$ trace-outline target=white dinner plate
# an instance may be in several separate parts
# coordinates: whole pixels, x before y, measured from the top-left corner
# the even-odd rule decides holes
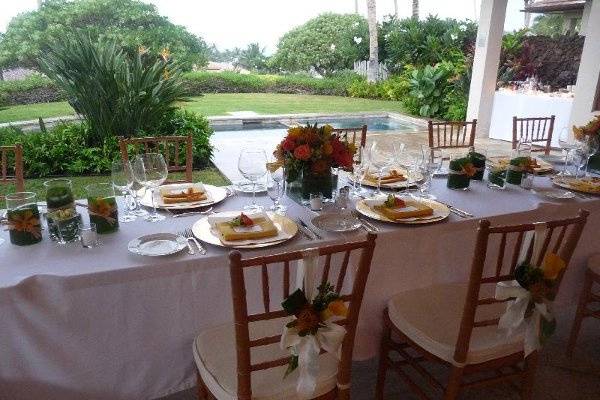
[[[224,187],[220,187],[206,184],[203,184],[204,188],[209,194],[208,199],[202,201],[171,204],[163,204],[159,191],[156,189],[154,194],[157,208],[174,210],[183,209],[190,209],[211,206],[224,200],[227,196],[227,191]],[[151,190],[146,190],[143,196],[140,200],[140,204],[147,207],[152,207]]]
[[[170,233],[158,233],[156,234],[145,235],[132,240],[128,244],[128,250],[135,254],[146,256],[163,256],[176,253],[187,247],[187,241],[184,237]]]
[[[554,188],[533,188],[532,191],[538,195],[548,198],[556,200],[563,200],[572,199],[577,196],[571,191]]]
[[[407,180],[398,182],[390,183],[382,183],[381,186],[382,189],[403,189],[408,187],[413,186],[418,182],[422,181],[423,177],[421,173],[416,173],[414,178],[408,178],[408,172],[402,168],[395,168],[403,175],[408,179]],[[361,184],[365,186],[377,188],[377,181],[373,181],[366,179],[362,179]],[[354,178],[351,173],[348,177],[349,181],[354,182]]]
[[[311,223],[320,230],[332,232],[346,232],[355,230],[361,227],[361,221],[357,218],[351,215],[342,215],[335,213],[324,213],[315,217],[311,221]],[[345,223],[340,223],[342,221]]]

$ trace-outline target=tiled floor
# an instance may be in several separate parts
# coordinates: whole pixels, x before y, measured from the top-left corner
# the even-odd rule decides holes
[[[571,325],[570,317],[560,317],[559,322],[559,327],[557,332],[546,345],[542,351],[536,376],[534,400],[600,400],[600,321],[588,319],[583,325],[573,358],[569,359],[565,355],[565,349],[567,338]],[[355,362],[353,366],[352,389],[352,400],[368,400],[373,399],[377,370],[377,365],[375,359],[364,362]],[[513,387],[502,384],[481,389],[465,391],[460,398],[466,400],[516,400],[520,398],[518,394]],[[413,400],[417,399],[406,385],[394,374],[390,373],[386,387],[385,400]],[[195,390],[191,389],[160,400],[195,400]],[[436,369],[435,374],[442,380],[445,376],[444,372]],[[573,315],[572,309],[564,315]]]

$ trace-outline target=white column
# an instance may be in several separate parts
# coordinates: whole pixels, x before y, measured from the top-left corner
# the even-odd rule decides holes
[[[588,23],[585,28],[586,34],[575,88],[573,104],[570,121],[570,125],[581,125],[586,123],[595,115],[599,114],[599,111],[593,111],[595,99],[599,89],[600,83],[600,23],[600,0],[593,0],[589,12]]]
[[[587,0],[584,6],[584,7],[582,15],[581,24],[579,33],[582,37],[586,35],[586,29],[589,21],[589,17],[592,1],[593,0]]]
[[[497,76],[506,9],[508,0],[482,0],[481,4],[479,22],[470,88],[467,115],[467,120],[478,119],[477,130],[477,136],[487,137],[489,133]]]

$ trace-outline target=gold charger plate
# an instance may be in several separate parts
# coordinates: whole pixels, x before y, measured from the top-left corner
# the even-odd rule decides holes
[[[410,186],[414,186],[418,182],[422,181],[423,177],[421,173],[416,174],[416,179],[408,178],[408,172],[403,168],[393,168],[406,177],[408,180],[391,183],[382,183],[380,188],[387,189],[401,189],[406,188]],[[377,188],[377,180],[373,181],[368,179],[361,179],[361,184],[365,186]],[[348,177],[350,182],[354,182],[354,178],[351,173]]]
[[[194,223],[192,227],[192,231],[195,237],[204,242],[213,245],[223,247],[243,249],[254,249],[274,246],[290,240],[294,238],[298,231],[298,227],[294,221],[287,217],[272,212],[266,211],[267,215],[273,222],[277,229],[289,235],[289,237],[281,240],[266,242],[262,242],[258,241],[252,244],[238,245],[231,246],[222,243],[218,236],[214,234],[208,221],[208,216],[202,218]],[[232,217],[240,214],[240,210],[235,212],[231,212]]]
[[[552,164],[538,157],[534,157],[540,167],[534,169],[534,174],[541,174],[551,172],[554,168]],[[505,168],[509,165],[510,159],[507,157],[498,156],[494,157],[490,157],[487,159],[491,165],[497,167],[501,168]]]
[[[356,204],[356,210],[361,214],[365,216],[379,221],[400,224],[426,224],[438,222],[444,220],[449,216],[450,212],[449,208],[445,205],[436,201],[427,199],[423,199],[422,201],[434,210],[434,214],[432,216],[424,217],[410,218],[395,220],[390,219],[378,213],[369,207],[363,200],[359,200]]]
[[[600,195],[600,178],[595,177],[587,178],[581,178],[569,177],[557,176],[552,179],[553,184],[559,187],[575,191],[589,194]],[[586,184],[585,182],[591,182]],[[583,182],[583,185],[580,183]]]
[[[211,206],[224,200],[227,196],[227,190],[223,187],[219,187],[207,184],[203,184],[205,190],[210,194],[210,198],[205,200],[194,202],[187,202],[171,204],[164,204],[157,189],[155,192],[155,200],[158,209],[167,209],[171,210],[188,209]],[[140,200],[140,204],[147,207],[152,207],[152,199],[150,190],[146,190],[143,196]]]

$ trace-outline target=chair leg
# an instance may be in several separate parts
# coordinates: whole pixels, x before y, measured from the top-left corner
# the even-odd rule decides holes
[[[586,271],[584,283],[578,304],[574,320],[569,339],[567,347],[567,356],[571,357],[575,347],[577,339],[579,333],[586,308],[587,303],[592,289],[593,282],[591,274],[589,271]]]
[[[389,350],[389,340],[391,340],[391,331],[388,325],[384,322],[384,326],[380,345],[378,373],[377,377],[375,399],[378,400],[383,400],[384,396],[385,383],[388,365],[387,361]]]
[[[452,366],[448,383],[444,395],[444,400],[453,400],[457,398],[460,391],[462,379],[464,368],[460,367]]]
[[[531,400],[533,395],[533,389],[534,385],[535,377],[538,361],[538,353],[539,352],[535,351],[525,358],[524,370],[523,374],[521,396],[523,400]]]
[[[198,400],[208,400],[208,395],[207,390],[203,381],[198,371],[196,371],[197,385],[197,396]]]

